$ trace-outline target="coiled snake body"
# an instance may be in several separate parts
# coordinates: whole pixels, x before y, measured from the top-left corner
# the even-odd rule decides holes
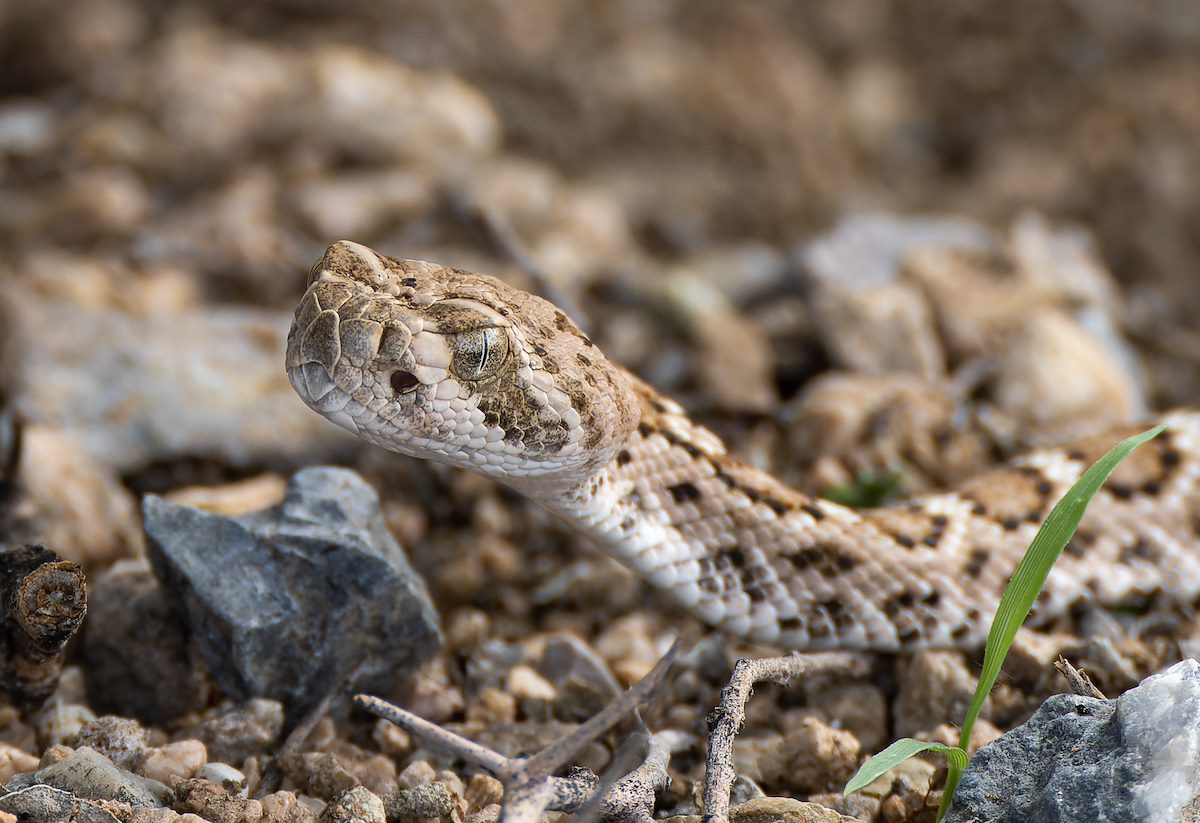
[[[360,437],[384,448],[473,470],[502,482],[549,509],[705,622],[731,633],[796,649],[901,649],[979,645],[1006,581],[1049,508],[1089,464],[1129,430],[1030,455],[955,490],[872,510],[856,511],[801,494],[729,455],[719,438],[690,420],[682,409],[606,358],[564,313],[551,304],[492,278],[424,262],[387,258],[360,244],[342,241],[331,245],[312,271],[289,336],[286,365],[292,385],[310,407]],[[1200,411],[1167,414],[1168,430],[1126,461],[1092,503],[1085,521],[1051,574],[1033,619],[1052,619],[1084,598],[1110,604],[1157,592],[1190,604],[1200,592]]]

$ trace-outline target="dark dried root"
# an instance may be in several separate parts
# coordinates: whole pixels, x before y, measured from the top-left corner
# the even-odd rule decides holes
[[[79,628],[86,614],[86,590],[84,574],[77,564],[64,560],[42,546],[32,545],[14,549],[0,547],[0,607],[2,614],[0,625],[0,685],[15,703],[30,706],[39,704],[53,691],[62,667],[64,646]]]

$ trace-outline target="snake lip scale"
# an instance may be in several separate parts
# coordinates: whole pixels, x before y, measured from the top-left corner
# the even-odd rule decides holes
[[[610,362],[559,308],[494,278],[425,262],[390,258],[358,243],[332,243],[311,272],[289,334],[285,368],[303,402],[338,425],[382,448],[471,470],[503,483],[550,510],[690,612],[722,631],[799,650],[834,649],[898,650],[981,646],[999,596],[1044,516],[1085,468],[1119,439],[1144,427],[1129,427],[1030,454],[948,491],[861,512],[801,494],[729,454],[721,440],[632,374]],[[1031,620],[1044,623],[1086,600],[1112,605],[1156,594],[1192,606],[1200,590],[1200,411],[1179,410],[1163,416],[1167,431],[1126,460],[1092,502],[1083,522],[1049,577]]]

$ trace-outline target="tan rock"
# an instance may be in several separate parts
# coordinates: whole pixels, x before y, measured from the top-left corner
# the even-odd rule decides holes
[[[796,791],[811,792],[841,788],[856,770],[860,757],[861,746],[852,733],[832,727],[810,715],[784,732],[779,747],[762,754],[757,760],[763,781],[773,786],[785,786]]]
[[[139,771],[145,776],[170,786],[174,777],[192,777],[209,762],[208,749],[198,740],[176,740],[175,742],[156,747],[147,751]]]
[[[39,767],[39,758],[21,749],[6,743],[0,743],[0,784],[6,783],[16,774],[36,771]]]
[[[788,798],[772,797],[764,797],[751,800],[731,810],[730,815],[731,823],[855,823],[855,818],[846,817],[833,810],[817,804],[804,802]]]
[[[552,703],[558,696],[557,689],[548,681],[530,667],[519,663],[509,671],[507,686],[509,691],[519,700],[528,700]]]

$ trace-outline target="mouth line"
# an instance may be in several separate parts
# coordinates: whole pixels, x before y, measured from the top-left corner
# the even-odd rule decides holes
[[[324,364],[316,361],[309,361],[295,366],[288,370],[289,381],[307,405],[324,415],[337,413],[343,410],[351,399],[336,383]]]

